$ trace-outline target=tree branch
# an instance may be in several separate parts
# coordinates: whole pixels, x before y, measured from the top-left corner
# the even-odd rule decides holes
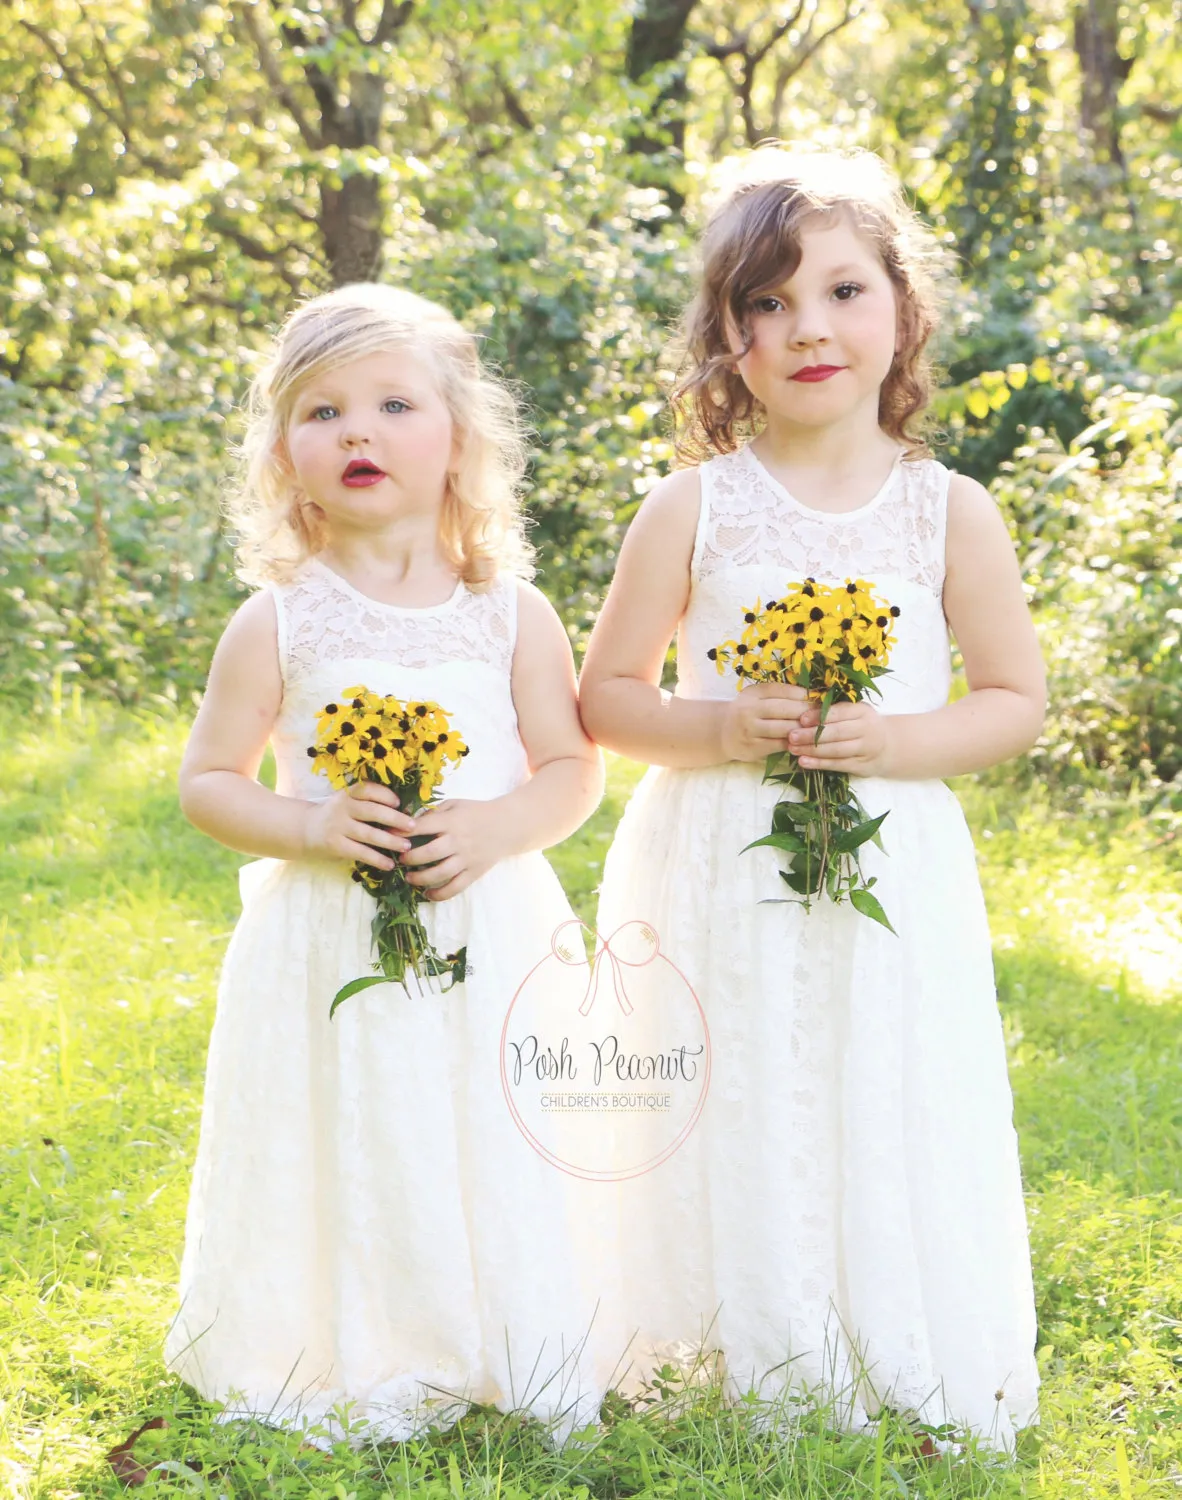
[[[510,119],[519,129],[529,132],[533,132],[534,124],[519,97],[503,74],[499,62],[494,62],[492,66],[493,75],[499,87],[506,111]]]
[[[296,250],[306,253],[306,247],[290,242],[286,245],[272,249],[219,213],[215,211],[207,215],[206,221],[210,228],[231,241],[251,260],[268,265],[286,282],[293,292],[299,292],[302,278],[282,263],[282,257],[291,251]]]
[[[789,77],[800,71],[822,45],[827,40],[858,18],[861,13],[856,0],[851,3],[847,3],[842,18],[816,38],[814,42],[798,55],[798,60]]]
[[[92,21],[90,29],[92,38],[100,55],[106,73],[117,95],[124,120],[129,119],[130,111],[128,101],[118,69],[113,65],[101,32]]]
[[[757,127],[754,115],[753,99],[757,70],[781,40],[799,21],[808,0],[798,0],[793,12],[774,26],[765,41],[757,45],[752,44],[753,25],[719,43],[705,43],[702,49],[704,54],[720,62],[735,91],[746,138],[749,146],[755,146],[764,135]],[[812,33],[817,11],[815,6],[811,11],[802,37],[788,58],[781,60],[777,70],[773,95],[772,134],[778,133],[784,91],[791,78],[798,74],[826,41],[853,21],[860,13],[859,0],[845,0],[842,16],[814,39]],[[739,57],[740,76],[737,81],[725,66],[726,59]]]
[[[63,76],[73,89],[90,103],[95,111],[117,130],[127,153],[164,178],[175,179],[180,175],[176,165],[155,156],[138,145],[132,135],[128,121],[117,113],[80,74],[70,61],[68,55],[57,47],[53,39],[43,28],[22,17],[19,24],[39,42],[54,59]]]
[[[774,28],[765,44],[749,54],[751,62],[753,68],[758,65],[777,43],[794,26],[804,7],[804,0],[799,0],[796,10],[787,18]]]
[[[293,90],[284,78],[270,43],[263,33],[257,14],[257,0],[250,0],[247,4],[234,7],[232,13],[240,17],[254,47],[265,80],[287,109],[306,145],[313,150],[321,150],[325,143],[321,132],[308,117]]]
[[[391,40],[407,23],[414,9],[414,0],[383,0],[382,10],[373,35],[373,43],[380,45]]]

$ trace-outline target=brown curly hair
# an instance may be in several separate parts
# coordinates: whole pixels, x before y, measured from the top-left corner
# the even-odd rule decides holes
[[[699,290],[685,313],[681,331],[684,375],[671,397],[678,461],[689,464],[732,451],[759,430],[762,406],[750,392],[735,366],[751,344],[749,312],[752,301],[791,278],[801,261],[801,233],[815,221],[841,215],[874,244],[897,296],[899,349],[880,391],[879,422],[884,432],[905,446],[908,458],[927,454],[922,421],[935,384],[926,346],[937,324],[945,257],[936,239],[905,202],[899,184],[879,158],[867,151],[799,152],[764,146],[743,159],[741,175],[711,214],[703,237]],[[744,346],[737,355],[727,340],[727,324],[738,330]]]

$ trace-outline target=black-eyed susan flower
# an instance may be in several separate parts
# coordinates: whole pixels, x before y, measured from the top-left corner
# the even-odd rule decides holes
[[[749,682],[784,682],[803,687],[820,709],[819,740],[832,704],[859,701],[878,690],[875,680],[889,670],[893,626],[901,611],[876,597],[872,584],[861,578],[831,586],[808,577],[763,607],[758,599],[744,614],[738,640],[727,640],[706,652],[718,672],[734,671],[742,687]],[[788,856],[788,868],[779,872],[796,899],[809,909],[813,898],[826,895],[837,903],[848,898],[857,910],[890,928],[889,920],[860,870],[859,849],[869,839],[879,843],[878,830],[885,816],[868,819],[845,773],[802,768],[791,752],[778,752],[768,758],[764,779],[792,789],[799,796],[776,804],[771,834],[748,847],[772,847]]]
[[[324,774],[334,790],[371,780],[391,787],[398,795],[400,809],[412,816],[429,804],[448,771],[468,754],[468,747],[439,704],[422,700],[404,702],[392,695],[378,695],[361,684],[343,690],[338,700],[325,705],[316,715],[317,739],[307,750],[315,771]],[[441,957],[431,945],[417,910],[424,894],[408,883],[401,863],[388,872],[358,861],[351,870],[352,879],[377,900],[372,928],[377,973],[346,984],[331,1001],[330,1018],[341,1001],[376,982],[405,982],[408,975],[441,978],[447,988],[464,977],[466,952]],[[430,842],[426,835],[411,839],[412,845]]]

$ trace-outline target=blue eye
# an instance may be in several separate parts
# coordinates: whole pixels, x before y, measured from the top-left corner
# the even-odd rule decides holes
[[[311,410],[308,415],[308,419],[312,421],[329,420],[338,415],[337,409],[329,405],[322,405]]]
[[[864,289],[861,285],[853,282],[843,282],[836,287],[833,295],[840,301],[850,301],[857,297]]]
[[[393,415],[410,409],[409,404],[399,398],[392,398],[383,403],[382,410],[392,412]]]

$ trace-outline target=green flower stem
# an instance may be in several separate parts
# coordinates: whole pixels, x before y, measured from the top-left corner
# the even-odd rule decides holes
[[[464,979],[466,968],[466,949],[441,957],[430,941],[418,910],[425,894],[409,882],[405,868],[396,860],[391,870],[377,871],[372,866],[357,864],[365,888],[374,896],[376,908],[371,927],[375,977],[351,981],[339,990],[330,1007],[330,1020],[341,1002],[368,985],[385,981],[405,984],[408,977],[445,979],[444,992]],[[401,810],[413,817],[426,805],[421,798],[418,777],[394,784]],[[421,834],[410,836],[411,847],[420,847],[431,842],[435,835]]]

